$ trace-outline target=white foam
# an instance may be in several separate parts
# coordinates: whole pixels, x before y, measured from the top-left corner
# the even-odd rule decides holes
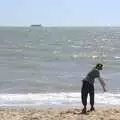
[[[80,46],[76,45],[72,45],[72,48],[80,48]]]
[[[27,94],[0,94],[0,106],[32,106],[49,105],[61,105],[70,104],[70,105],[78,103],[79,104],[81,104],[81,95],[78,91],[78,93],[54,93],[38,94],[31,94],[33,93]],[[120,105],[120,93],[97,93],[95,96],[95,102],[99,104],[105,104],[116,105]],[[88,101],[89,103],[89,98]]]
[[[99,57],[95,55],[94,55],[91,57],[94,59]]]
[[[120,59],[120,56],[116,56],[113,58],[117,59]]]

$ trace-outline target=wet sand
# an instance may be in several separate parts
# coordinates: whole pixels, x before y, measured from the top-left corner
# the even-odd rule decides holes
[[[81,114],[81,108],[74,107],[74,108],[43,108],[12,108],[0,108],[0,120],[120,120],[120,107],[109,107],[111,106],[106,107],[102,106],[103,107],[97,107],[95,112],[90,112],[87,114]]]

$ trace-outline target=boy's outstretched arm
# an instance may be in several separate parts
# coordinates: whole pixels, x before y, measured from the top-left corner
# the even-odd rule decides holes
[[[105,87],[106,85],[104,81],[100,76],[98,79],[99,80],[104,92],[106,92],[106,88]]]

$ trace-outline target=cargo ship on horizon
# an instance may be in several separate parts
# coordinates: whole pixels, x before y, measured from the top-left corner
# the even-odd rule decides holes
[[[42,27],[42,25],[40,24],[34,24],[30,25],[30,27]]]

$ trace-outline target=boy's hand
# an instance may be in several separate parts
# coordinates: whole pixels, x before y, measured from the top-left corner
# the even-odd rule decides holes
[[[103,87],[104,92],[107,92],[106,88]]]
[[[99,78],[98,78],[100,82],[104,92],[106,92],[107,91],[105,87],[106,85],[104,81],[100,76]]]

